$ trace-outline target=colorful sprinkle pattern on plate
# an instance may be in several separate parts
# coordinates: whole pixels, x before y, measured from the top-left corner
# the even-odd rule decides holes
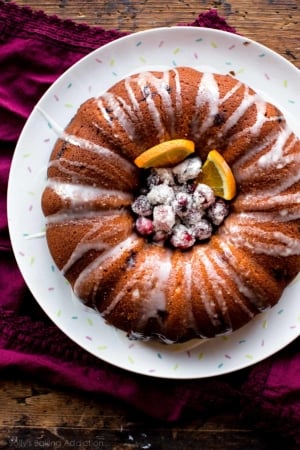
[[[285,114],[295,132],[300,135],[295,119],[300,116],[299,71],[285,59],[268,49],[248,39],[221,31],[191,27],[174,27],[149,30],[119,39],[91,53],[63,74],[44,95],[30,116],[18,142],[11,169],[8,192],[8,212],[10,233],[17,262],[25,280],[40,305],[63,332],[85,349],[101,359],[130,371],[156,377],[183,379],[202,378],[231,372],[253,364],[280,350],[299,335],[300,327],[299,279],[295,280],[286,290],[277,306],[257,317],[249,324],[230,336],[225,336],[202,342],[194,341],[186,345],[167,346],[128,340],[123,333],[109,326],[93,311],[85,307],[74,297],[68,284],[54,265],[49,254],[44,234],[45,223],[40,204],[40,198],[45,184],[47,163],[56,138],[55,127],[64,128],[75,113],[78,106],[89,97],[102,93],[113,84],[126,76],[139,71],[153,69],[161,70],[184,65],[192,66],[201,70],[229,73],[251,86],[279,107]]]

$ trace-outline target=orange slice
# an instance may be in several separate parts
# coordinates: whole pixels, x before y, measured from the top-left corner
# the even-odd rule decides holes
[[[226,200],[231,200],[236,194],[236,182],[233,174],[230,168],[227,163],[219,152],[215,150],[209,151],[209,153],[197,181],[208,185],[212,188],[216,196],[221,197]]]
[[[184,160],[184,159],[195,151],[195,147],[194,142],[186,139],[176,139],[163,142],[145,151],[138,156],[133,162],[140,168],[146,169],[152,167],[166,167],[175,165]]]

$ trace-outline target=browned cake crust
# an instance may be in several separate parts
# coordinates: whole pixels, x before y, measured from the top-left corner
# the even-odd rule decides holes
[[[42,207],[47,220],[47,242],[55,263],[69,281],[76,295],[86,304],[98,310],[108,322],[136,337],[155,337],[167,342],[181,342],[194,337],[211,337],[234,330],[244,325],[260,312],[276,303],[287,285],[300,270],[300,142],[287,125],[282,113],[274,106],[266,102],[249,87],[230,76],[204,73],[188,68],[177,68],[169,71],[140,73],[122,80],[101,97],[88,99],[80,108],[56,144],[49,161],[48,182],[42,197]],[[161,142],[178,138],[194,140],[197,154],[204,160],[210,150],[216,148],[230,165],[237,183],[238,193],[231,203],[229,215],[208,243],[197,245],[185,252],[155,245],[135,233],[133,218],[130,208],[142,174],[133,163],[134,159],[145,150]]]

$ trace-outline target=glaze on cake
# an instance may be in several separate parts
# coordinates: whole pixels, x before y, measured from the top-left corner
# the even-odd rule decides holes
[[[76,295],[87,305],[98,310],[107,322],[138,338],[156,338],[166,342],[182,342],[196,337],[207,338],[232,331],[242,326],[263,310],[276,304],[284,289],[300,270],[300,141],[289,128],[283,115],[275,106],[265,101],[249,87],[231,76],[204,73],[185,67],[162,72],[146,72],[133,75],[119,82],[104,94],[83,103],[63,133],[59,136],[49,161],[47,186],[43,192],[42,205],[47,222],[46,231],[48,245],[55,263],[69,281]],[[144,171],[133,164],[134,159],[144,151],[161,142],[179,138],[194,140],[197,155],[204,161],[210,150],[217,149],[232,168],[238,188],[237,196],[230,202],[230,212],[209,240],[197,243],[186,252],[157,244],[136,233],[131,207],[144,177]]]

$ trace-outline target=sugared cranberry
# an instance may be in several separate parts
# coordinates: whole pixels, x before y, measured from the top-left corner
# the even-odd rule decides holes
[[[147,236],[151,235],[154,231],[154,226],[153,221],[145,217],[139,216],[141,217],[138,217],[135,223],[136,228],[137,232],[143,236]]]
[[[150,216],[152,213],[152,206],[148,199],[146,195],[139,195],[131,205],[132,211],[136,214],[140,216]]]
[[[148,189],[148,190],[152,188],[152,187],[157,185],[161,183],[160,178],[156,170],[157,169],[152,169],[150,172],[149,176],[148,176],[146,181]]]
[[[204,214],[205,214],[205,210],[203,210],[199,208],[200,209],[190,209],[183,219],[184,224],[188,226],[196,224],[200,221],[201,221]]]
[[[169,186],[165,184],[160,184],[152,187],[147,196],[147,197],[149,201],[152,205],[166,204],[170,204],[170,203],[174,198],[174,190]]]
[[[159,205],[154,207],[153,212],[153,217],[154,227],[156,231],[161,230],[159,231],[164,231],[168,233],[171,230],[175,223],[175,214],[174,210],[171,205]]]
[[[229,207],[227,203],[222,199],[221,198],[217,198],[215,202],[208,208],[207,213],[208,217],[209,217],[213,224],[217,226],[221,224],[229,212]]]
[[[185,192],[180,192],[180,191],[176,193],[174,202],[173,203],[173,207],[175,211],[175,212],[179,217],[183,217],[186,216],[191,208],[192,204],[192,196],[189,194]]]
[[[183,192],[179,192],[176,196],[176,199],[179,206],[183,207],[187,207],[189,202],[190,202],[191,198],[187,193]]]
[[[173,172],[179,183],[184,183],[188,181],[188,180],[192,180],[196,178],[199,174],[201,172],[201,168],[202,164],[200,158],[196,157],[192,157],[194,158],[189,158],[184,160],[184,161],[177,165],[173,168]]]
[[[198,240],[204,240],[210,238],[212,234],[213,229],[211,223],[204,219],[201,219],[199,222],[192,226],[191,231],[192,229],[192,235]]]
[[[206,208],[212,204],[213,204],[215,200],[215,196],[213,191],[207,184],[198,183],[193,193],[193,206],[195,209],[200,208]]]
[[[170,242],[173,247],[181,249],[187,249],[193,246],[195,242],[195,239],[190,232],[184,225],[180,224],[179,224],[174,227],[172,231],[172,235],[170,239]]]

